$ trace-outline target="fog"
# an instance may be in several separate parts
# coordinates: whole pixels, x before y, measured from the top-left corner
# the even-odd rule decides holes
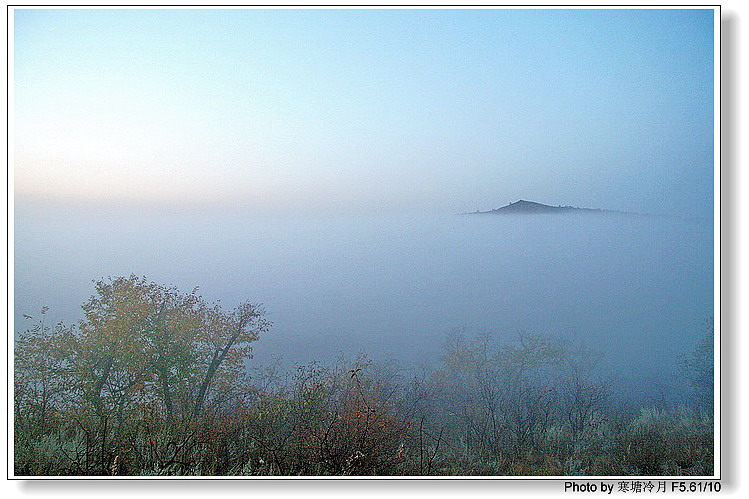
[[[30,326],[23,314],[35,315],[46,305],[51,319],[73,323],[82,318],[81,304],[93,293],[92,279],[134,274],[188,291],[199,285],[201,295],[230,309],[246,298],[263,305],[274,326],[255,345],[251,368],[278,361],[285,367],[365,353],[376,360],[394,359],[405,369],[430,368],[439,358],[446,336],[457,328],[470,334],[488,333],[495,342],[512,341],[521,331],[563,339],[573,345],[583,345],[600,352],[599,370],[621,397],[639,403],[681,402],[689,399],[690,389],[677,367],[679,357],[691,351],[705,333],[704,323],[713,315],[713,221],[659,217],[593,214],[573,215],[463,215],[449,212],[368,214],[258,215],[247,213],[158,213],[17,205],[15,213],[14,312],[16,333]]]
[[[714,9],[40,9],[18,8],[9,13],[9,137],[11,326],[14,336],[14,476],[60,475],[299,476],[352,475],[453,476],[716,476],[712,316],[715,312],[714,212],[719,173],[714,93],[721,12]],[[532,202],[487,214],[521,198]]]

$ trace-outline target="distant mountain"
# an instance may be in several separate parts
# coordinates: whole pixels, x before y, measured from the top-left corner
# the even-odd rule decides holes
[[[518,201],[496,209],[482,212],[480,211],[473,212],[473,214],[496,214],[501,215],[505,214],[509,215],[522,214],[545,214],[568,213],[611,213],[626,214],[626,212],[599,209],[585,208],[580,208],[568,206],[552,206],[530,201],[522,200]]]

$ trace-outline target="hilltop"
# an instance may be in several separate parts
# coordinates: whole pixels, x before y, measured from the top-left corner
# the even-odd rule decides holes
[[[564,213],[618,213],[623,214],[626,212],[621,212],[609,210],[586,208],[581,208],[569,206],[553,206],[535,202],[523,200],[516,201],[505,206],[488,211],[476,211],[471,214],[541,214]]]

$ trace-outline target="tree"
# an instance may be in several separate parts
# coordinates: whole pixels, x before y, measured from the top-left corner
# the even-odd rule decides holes
[[[267,330],[270,323],[263,318],[263,311],[256,305],[246,302],[229,314],[224,313],[217,305],[209,308],[201,307],[203,321],[199,343],[200,356],[205,364],[205,359],[210,359],[204,368],[202,377],[195,401],[193,415],[201,414],[210,387],[218,379],[232,379],[240,375],[244,368],[244,359],[249,357],[251,353],[251,343],[258,339],[260,333]]]
[[[714,324],[711,317],[706,324],[706,334],[690,355],[683,358],[680,363],[681,370],[691,383],[696,395],[696,400],[698,408],[703,409],[709,412],[713,412],[714,400]]]
[[[132,449],[142,421],[155,421],[170,432],[186,426],[173,423],[194,421],[201,415],[208,400],[223,401],[238,395],[240,382],[244,379],[244,361],[251,356],[252,344],[270,325],[260,307],[246,302],[231,312],[224,311],[219,304],[209,304],[194,291],[186,293],[132,275],[95,281],[95,293],[83,306],[84,318],[76,328],[60,326],[54,329],[47,327],[42,320],[19,338],[16,344],[16,422],[25,421],[22,410],[32,408],[40,421],[44,421],[58,400],[65,400],[69,411],[67,421],[76,423],[75,430],[85,433],[85,465],[75,469],[83,473],[106,473],[124,446]],[[95,465],[91,465],[93,448],[96,452]]]
[[[552,402],[556,395],[556,389],[552,383],[554,377],[549,371],[557,371],[565,359],[567,354],[562,343],[554,339],[521,332],[516,343],[503,345],[497,356],[498,361],[508,378],[506,402],[508,417],[508,428],[513,436],[513,451],[516,457],[522,452],[533,448],[539,435],[543,434],[551,422],[552,412]]]
[[[559,388],[559,403],[562,420],[568,427],[570,431],[570,438],[569,445],[572,455],[578,455],[583,449],[581,444],[587,443],[598,428],[604,423],[608,397],[608,385],[592,375],[601,354],[581,346],[574,352],[570,351],[564,361],[562,377]]]
[[[63,360],[55,352],[57,343],[69,333],[69,328],[60,323],[51,328],[46,321],[47,307],[43,307],[33,326],[19,336],[15,342],[14,411],[16,415],[16,429],[25,431],[28,435],[45,431],[53,425],[51,421],[56,413],[63,408],[65,401],[61,394],[65,389],[65,379],[60,375],[64,368]],[[26,315],[25,319],[33,319],[33,317]]]
[[[209,305],[197,293],[197,289],[185,295],[175,288],[168,288],[135,276],[96,282],[97,293],[83,306],[87,318],[81,323],[76,355],[83,359],[88,372],[79,373],[86,382],[89,399],[97,411],[104,410],[104,395],[112,396],[136,387],[144,401],[159,400],[167,422],[179,411],[182,416],[197,415],[202,411],[211,388],[221,381],[226,385],[243,374],[245,359],[251,356],[252,344],[270,325],[259,306],[246,302],[231,312],[225,312],[219,304]]]
[[[504,344],[495,349],[491,346],[489,336],[485,335],[469,340],[459,333],[449,340],[446,353],[442,358],[443,368],[437,371],[431,379],[447,409],[446,419],[459,418],[465,430],[462,438],[467,446],[474,446],[491,455],[509,454],[516,456],[534,445],[538,435],[542,434],[550,421],[554,393],[549,384],[551,378],[548,371],[555,371],[564,359],[565,353],[563,347],[555,340],[521,332],[516,342]]]

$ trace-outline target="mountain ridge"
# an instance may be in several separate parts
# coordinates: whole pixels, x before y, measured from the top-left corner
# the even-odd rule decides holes
[[[616,214],[634,215],[634,213],[596,208],[583,208],[568,206],[553,206],[522,199],[502,207],[487,211],[474,211],[467,214],[495,214],[502,215],[525,214],[546,214],[569,213]]]

